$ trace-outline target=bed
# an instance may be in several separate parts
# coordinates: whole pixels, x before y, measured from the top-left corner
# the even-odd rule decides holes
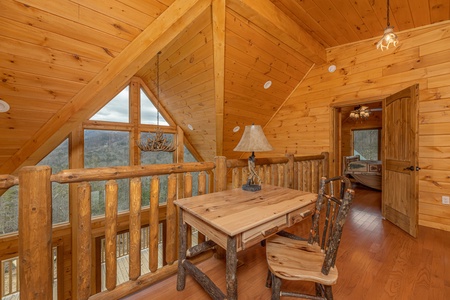
[[[373,160],[360,160],[359,154],[354,156],[344,156],[343,161],[343,174],[348,177],[353,178],[359,183],[369,187],[377,190],[381,190],[382,176],[382,166],[381,161]]]

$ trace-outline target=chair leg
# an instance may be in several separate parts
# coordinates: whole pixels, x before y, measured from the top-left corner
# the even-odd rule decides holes
[[[272,274],[270,270],[268,270],[268,272],[266,280],[266,286],[267,288],[271,288],[272,284]]]
[[[323,294],[323,288],[321,284],[317,283],[315,283],[315,290],[316,296],[321,296],[321,297],[325,296]]]
[[[271,299],[274,300],[278,300],[280,299],[281,287],[281,279],[272,274],[272,294]]]
[[[333,286],[330,286],[324,285],[325,293],[325,298],[328,300],[333,300],[332,287]]]

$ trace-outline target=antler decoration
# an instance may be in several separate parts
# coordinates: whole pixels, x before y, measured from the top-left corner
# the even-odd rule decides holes
[[[161,52],[157,52],[157,80],[156,84],[157,96],[158,105],[157,112],[157,127],[154,133],[149,132],[150,136],[146,142],[137,142],[137,146],[143,151],[160,152],[174,152],[178,146],[173,141],[171,142],[164,138],[163,133],[159,126],[159,101],[160,103],[159,94],[159,59]]]
[[[162,152],[172,152],[176,150],[176,146],[174,142],[169,141],[163,136],[163,132],[158,128],[155,132],[156,133],[150,133],[151,136],[148,138],[146,142],[138,142],[137,145],[141,150],[141,151]]]

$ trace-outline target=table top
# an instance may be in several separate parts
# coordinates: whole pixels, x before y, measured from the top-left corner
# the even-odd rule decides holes
[[[260,191],[252,192],[243,190],[239,188],[181,199],[174,201],[177,206],[230,236],[234,236],[247,230],[298,209],[316,201],[317,194],[282,187],[267,185],[263,184]]]

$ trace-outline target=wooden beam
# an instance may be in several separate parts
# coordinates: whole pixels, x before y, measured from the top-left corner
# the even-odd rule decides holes
[[[270,34],[278,38],[284,43],[300,52],[305,56],[310,58],[315,63],[320,65],[327,61],[325,47],[315,39],[305,30],[280,10],[269,0],[260,0],[256,1],[252,0],[227,0],[227,6],[258,26]]]
[[[211,8],[212,16],[213,42],[214,64],[215,105],[216,117],[216,156],[220,156],[223,155],[224,123],[224,90],[225,80],[224,81],[225,68],[225,0],[212,0],[212,10]]]
[[[138,36],[115,58],[76,95],[44,126],[8,161],[0,169],[0,174],[10,174],[23,165],[34,164],[46,155],[64,139],[77,124],[90,117],[127,85],[132,76],[163,48],[188,26],[203,12],[211,6],[211,0],[177,0]]]

